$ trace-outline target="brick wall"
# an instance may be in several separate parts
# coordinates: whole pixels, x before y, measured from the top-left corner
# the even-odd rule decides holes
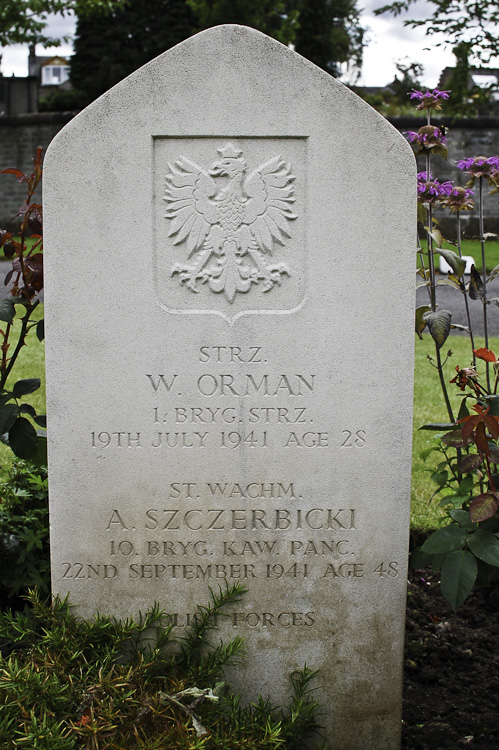
[[[38,146],[46,148],[53,137],[72,117],[74,113],[40,113],[9,117],[0,117],[0,169],[15,167],[27,172],[32,170],[32,158]],[[465,184],[464,176],[455,166],[455,161],[468,156],[486,155],[499,155],[499,118],[484,118],[453,121],[449,118],[434,119],[434,124],[444,125],[448,127],[449,158],[446,162],[440,158],[433,158],[432,173],[441,180],[453,180],[458,184]],[[0,227],[6,228],[24,200],[24,187],[18,184],[14,177],[0,174]],[[486,231],[499,232],[499,195],[486,196]],[[406,117],[388,118],[399,131],[418,130],[425,122],[420,118]],[[477,234],[477,214],[465,212],[462,218],[465,235],[472,236]],[[442,229],[452,238],[454,230],[454,222],[441,214]],[[418,170],[425,170],[424,159],[419,158]]]
[[[55,134],[73,117],[73,113],[41,113],[20,115],[13,117],[0,117],[0,170],[12,167],[17,168],[28,174],[32,173],[33,164],[32,160],[37,148],[41,145],[45,150]],[[13,218],[22,204],[26,194],[25,185],[20,185],[14,176],[8,175],[0,175],[0,228],[11,228]]]
[[[453,120],[449,118],[432,118],[432,124],[449,127],[448,138],[449,155],[447,160],[437,157],[432,158],[431,169],[432,175],[441,181],[452,180],[456,185],[465,186],[468,177],[460,170],[456,168],[456,160],[474,156],[492,156],[499,155],[499,117],[483,117],[482,118]],[[484,202],[485,210],[485,231],[499,233],[499,194],[489,195],[489,189],[486,185]],[[478,236],[478,223],[477,212],[461,212],[461,221],[464,235],[469,237]],[[390,122],[401,132],[417,130],[426,123],[419,118],[389,118]],[[436,215],[444,235],[453,240],[455,231],[455,219],[451,218],[448,211],[438,210]],[[418,171],[424,171],[426,166],[424,157],[418,157]],[[478,184],[475,191],[475,198],[478,198]]]

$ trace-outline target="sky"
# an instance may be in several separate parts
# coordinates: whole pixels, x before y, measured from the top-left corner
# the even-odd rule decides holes
[[[364,51],[364,58],[361,76],[357,84],[369,86],[383,86],[392,81],[396,73],[396,63],[400,61],[407,63],[416,61],[424,65],[424,73],[421,80],[423,85],[433,88],[437,86],[440,74],[444,67],[455,65],[455,59],[449,47],[436,47],[436,37],[427,37],[423,30],[404,27],[403,22],[404,17],[424,18],[430,15],[429,4],[422,0],[418,0],[411,8],[410,14],[395,17],[388,15],[378,17],[373,14],[374,9],[385,4],[387,0],[359,0],[358,7],[363,9],[361,16],[361,24],[367,31],[368,44]],[[13,45],[2,50],[2,59],[0,69],[4,75],[27,76],[27,51],[26,45]],[[47,33],[55,36],[72,35],[75,30],[75,19],[70,17],[52,16]],[[37,45],[37,55],[70,55],[72,50],[71,44],[63,44],[59,47],[46,50]]]

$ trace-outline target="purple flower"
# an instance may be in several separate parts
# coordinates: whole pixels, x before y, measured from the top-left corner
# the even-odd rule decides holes
[[[408,131],[404,133],[411,144],[416,154],[421,153],[426,153],[431,150],[434,154],[443,156],[445,159],[448,153],[447,146],[447,139],[444,130],[437,126],[427,125],[416,131]]]
[[[471,189],[455,186],[451,191],[447,197],[443,202],[446,207],[452,212],[455,212],[465,210],[472,210],[474,206],[474,202],[472,197],[474,193]]]
[[[433,178],[431,174],[428,176],[426,172],[420,172],[417,176],[417,184],[418,202],[429,204],[434,204],[438,202],[445,203],[451,194],[454,188],[450,181],[440,183],[437,178]]]
[[[423,92],[414,89],[410,94],[410,99],[416,99],[420,102],[416,108],[417,110],[432,109],[440,110],[442,101],[449,98],[450,91],[441,91],[437,89],[430,91]]]
[[[457,167],[471,176],[466,187],[472,187],[476,179],[483,176],[492,186],[497,187],[499,183],[499,156],[488,157],[481,156],[477,157],[471,157],[457,162]]]

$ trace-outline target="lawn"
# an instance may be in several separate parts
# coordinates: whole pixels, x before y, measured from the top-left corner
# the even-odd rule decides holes
[[[44,345],[38,341],[35,331],[31,331],[27,338],[28,344],[21,349],[17,362],[6,385],[8,389],[12,391],[12,387],[17,380],[33,378],[40,378],[42,387],[32,394],[23,397],[23,403],[31,403],[39,414],[45,414],[45,392]],[[12,452],[0,442],[0,466],[10,465],[12,458]],[[15,320],[10,339],[11,344],[10,351],[14,350],[17,339],[15,333],[20,327],[19,321]],[[31,320],[37,321],[43,318],[44,312],[44,306],[40,304],[33,314]],[[0,327],[4,327],[6,323],[0,323]]]
[[[416,528],[429,529],[442,524],[446,517],[437,502],[428,502],[437,486],[429,478],[439,460],[438,454],[433,454],[424,462],[420,456],[421,452],[434,442],[437,433],[418,429],[427,422],[448,422],[448,417],[441,393],[437,370],[429,363],[428,356],[435,356],[434,342],[429,335],[424,335],[422,342],[416,338],[415,351],[414,421],[412,482],[411,503],[411,525]],[[445,366],[445,379],[447,383],[454,377],[456,365],[464,366],[471,363],[469,340],[464,336],[450,336],[441,352],[451,351],[452,355]],[[462,392],[452,383],[448,388],[451,401],[456,415],[461,401]],[[489,348],[499,352],[499,338],[489,338]],[[484,346],[484,339],[477,338],[475,342],[477,348]],[[486,370],[483,362],[483,368],[478,367],[478,372]]]
[[[476,268],[480,271],[482,267],[481,252],[481,244],[476,240],[463,240],[461,248],[463,256],[470,256],[474,258]],[[486,254],[486,266],[488,273],[499,264],[499,240],[488,239],[485,244]],[[442,244],[442,248],[452,250],[457,253],[457,247],[444,240]],[[436,267],[438,268],[439,257],[435,258]],[[422,242],[423,247],[426,248],[426,242]],[[418,267],[420,264],[420,260],[418,256]]]

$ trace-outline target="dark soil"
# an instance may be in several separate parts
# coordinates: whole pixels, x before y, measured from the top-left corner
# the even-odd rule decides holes
[[[459,750],[463,748],[486,750],[499,750],[499,589],[483,589],[473,592],[455,614],[441,595],[438,576],[426,571],[412,571],[409,577],[407,611],[402,747],[406,750]]]

